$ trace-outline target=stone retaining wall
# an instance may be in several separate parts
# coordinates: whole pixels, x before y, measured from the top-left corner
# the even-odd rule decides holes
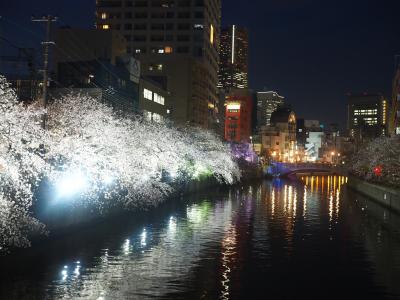
[[[348,184],[349,187],[366,196],[391,209],[396,212],[400,213],[400,190],[383,186],[381,185],[373,184],[355,177],[349,177]]]

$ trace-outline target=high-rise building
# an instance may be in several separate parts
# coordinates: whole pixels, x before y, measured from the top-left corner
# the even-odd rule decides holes
[[[259,129],[263,126],[270,126],[270,119],[273,112],[280,106],[284,104],[284,97],[280,96],[277,92],[271,91],[264,92],[257,92],[257,125]]]
[[[393,82],[392,105],[390,115],[389,131],[390,135],[400,135],[400,60],[397,65],[396,72],[393,81]]]
[[[132,54],[140,60],[142,74],[163,85],[168,91],[173,99],[170,109],[171,119],[181,124],[190,123],[208,128],[209,110],[214,110],[218,101],[217,92],[218,76],[219,44],[221,12],[221,0],[215,0],[120,0],[96,0],[96,27],[105,30],[116,30],[122,33],[128,42],[127,49],[128,54]]]
[[[248,34],[245,28],[232,25],[221,30],[220,62],[219,79],[218,87],[227,90],[231,88],[242,89],[248,89]]]
[[[378,94],[364,94],[362,95],[350,95],[348,98],[348,129],[350,134],[356,141],[360,141],[386,135],[387,134],[388,112],[388,103],[382,95]]]

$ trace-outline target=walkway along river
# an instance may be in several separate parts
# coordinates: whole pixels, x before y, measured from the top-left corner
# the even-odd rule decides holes
[[[301,181],[261,181],[229,189],[215,189],[166,203],[153,211],[137,213],[80,230],[0,259],[0,299],[267,299],[400,299],[400,217],[346,188],[346,178],[341,176],[324,177],[303,177]]]

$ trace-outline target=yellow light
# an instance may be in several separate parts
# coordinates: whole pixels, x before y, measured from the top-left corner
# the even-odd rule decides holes
[[[331,152],[331,155],[334,156],[335,154],[335,152]]]
[[[277,154],[277,152],[275,151],[274,152],[273,150],[272,155],[274,158]]]
[[[214,42],[214,27],[211,23],[210,28],[210,42],[213,46]]]
[[[102,24],[102,29],[107,30],[110,28],[108,24],[104,24],[103,26]]]
[[[240,110],[241,106],[240,104],[228,104],[227,107],[228,110]]]
[[[103,20],[107,18],[107,14],[106,13],[102,13],[101,15],[101,19],[103,19]]]

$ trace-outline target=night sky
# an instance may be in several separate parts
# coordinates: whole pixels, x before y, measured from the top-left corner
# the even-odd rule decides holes
[[[224,0],[223,5],[223,24],[246,25],[250,34],[250,87],[255,90],[275,90],[287,98],[287,102],[292,105],[298,116],[328,122],[339,122],[344,128],[346,112],[346,93],[380,92],[389,97],[394,68],[394,56],[400,53],[400,0],[340,0],[332,1],[310,0]],[[42,32],[39,24],[32,24],[29,17],[33,14],[39,15],[50,13],[60,16],[58,24],[89,28],[94,26],[94,0],[0,0],[0,14],[3,18],[0,22],[0,35],[22,47],[36,46]],[[1,43],[0,53],[7,53],[7,48]]]

